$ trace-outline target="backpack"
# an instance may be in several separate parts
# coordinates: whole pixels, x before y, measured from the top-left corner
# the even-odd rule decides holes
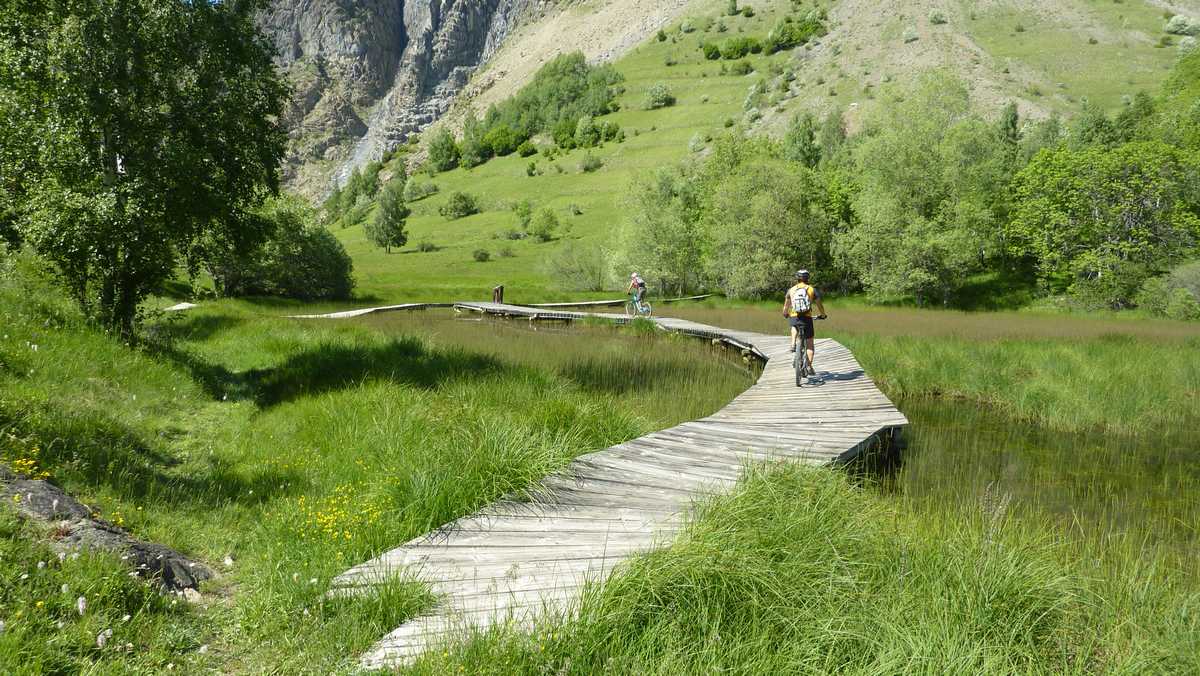
[[[812,300],[808,292],[810,287],[804,286],[798,286],[793,289],[791,296],[791,300],[792,310],[799,314],[811,311],[812,304]]]

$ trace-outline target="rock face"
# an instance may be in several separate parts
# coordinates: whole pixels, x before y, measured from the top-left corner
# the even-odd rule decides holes
[[[320,195],[335,181],[344,182],[353,168],[374,159],[434,121],[449,107],[455,94],[466,84],[472,72],[491,56],[527,9],[542,0],[274,0],[258,23],[278,48],[278,64],[296,87],[288,115],[290,145],[284,173],[285,180],[305,193]]]

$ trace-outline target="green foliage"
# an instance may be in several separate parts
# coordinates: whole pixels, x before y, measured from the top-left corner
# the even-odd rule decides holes
[[[536,146],[530,141],[526,140],[521,143],[516,150],[520,157],[530,157],[536,155],[538,151]]]
[[[990,125],[969,114],[969,99],[963,83],[941,74],[926,75],[902,101],[882,110],[867,121],[871,131],[852,151],[860,188],[852,203],[857,220],[853,228],[838,235],[838,251],[860,277],[868,292],[879,297],[899,295],[915,297],[920,303],[932,295],[947,304],[969,276],[998,254],[997,230],[1003,223],[1003,190],[1010,168],[1004,146]]]
[[[407,181],[404,188],[403,198],[407,202],[416,202],[435,194],[439,191],[438,186],[432,181],[414,176]]]
[[[577,123],[574,138],[574,147],[591,148],[600,144],[602,139],[602,134],[600,128],[591,116],[584,115]]]
[[[483,141],[491,150],[492,154],[499,157],[506,156],[517,150],[523,143],[527,145],[528,141],[519,139],[517,132],[506,124],[501,123],[490,128],[484,136]]]
[[[429,162],[438,171],[448,171],[458,166],[461,153],[460,149],[453,136],[447,129],[441,129],[434,136],[429,145]]]
[[[597,244],[586,244],[578,242],[568,242],[547,257],[544,264],[545,272],[559,289],[571,291],[597,292],[605,290],[609,284],[609,252]]]
[[[476,119],[473,114],[468,114],[464,122],[463,137],[460,144],[460,162],[463,167],[469,169],[481,165],[493,156],[493,149],[486,137],[488,130],[485,124]]]
[[[1101,108],[1087,101],[1078,116],[1072,122],[1070,133],[1071,143],[1075,148],[1092,145],[1111,147],[1121,142],[1121,137],[1116,127]]]
[[[729,72],[734,75],[747,75],[755,71],[753,64],[749,61],[744,59],[735,62],[729,66]]]
[[[198,240],[215,236],[244,251],[264,237],[247,215],[265,193],[276,189],[285,140],[280,124],[286,92],[271,61],[272,49],[255,29],[256,3],[162,3],[149,0],[86,0],[68,4],[6,3],[0,16],[0,193],[0,221],[18,223],[22,236],[54,265],[73,298],[101,324],[129,338],[142,300],[174,275],[181,258],[189,258]]]
[[[726,295],[733,297],[763,297],[782,292],[790,285],[792,273],[800,267],[818,271],[824,284],[836,282],[831,246],[836,217],[829,212],[824,188],[816,174],[807,168],[788,163],[751,160],[720,179],[714,187],[705,221],[712,241],[707,270]]]
[[[1200,232],[1200,169],[1195,158],[1160,142],[1136,142],[1108,150],[1101,147],[1043,150],[1015,179],[1013,217],[1006,233],[1013,252],[1034,260],[1039,277],[1047,284],[1069,284],[1074,293],[1113,307],[1128,306],[1148,271],[1166,268],[1194,252]]]
[[[315,213],[295,198],[277,198],[267,202],[255,215],[271,234],[265,242],[252,250],[242,250],[219,241],[208,242],[205,247],[205,265],[219,292],[225,296],[276,296],[306,300],[345,300],[350,298],[354,285],[352,261],[342,245],[330,232],[315,223]]]
[[[794,116],[783,141],[783,156],[787,159],[810,168],[816,167],[821,159],[821,148],[817,140],[818,127],[814,118],[810,112]]]
[[[527,232],[533,217],[534,210],[532,202],[527,199],[522,199],[512,205],[512,210],[517,219],[519,230],[522,232]]]
[[[643,178],[632,186],[625,207],[628,217],[621,232],[620,249],[615,262],[617,269],[638,270],[645,277],[655,279],[664,291],[680,294],[703,288],[703,268],[702,259],[704,242],[700,232],[701,199],[699,178],[689,170],[665,168]]]
[[[490,252],[485,249],[475,249],[472,255],[474,261],[482,263],[483,262],[487,262],[491,260],[491,256]]]
[[[672,106],[676,103],[676,99],[670,88],[665,83],[656,83],[647,90],[643,106],[647,110],[653,110]]]
[[[404,183],[400,181],[392,181],[385,187],[379,200],[377,209],[373,217],[365,226],[365,235],[376,246],[384,249],[389,254],[392,247],[403,247],[408,239],[405,228],[408,216],[412,213],[403,200]]]
[[[725,12],[727,16],[736,16],[741,12],[737,4],[737,0],[728,0],[727,7]]]
[[[455,220],[479,213],[480,209],[476,198],[471,194],[459,191],[456,191],[449,194],[445,203],[438,210],[440,215],[449,220]]]
[[[540,242],[548,242],[554,239],[560,228],[560,223],[558,218],[554,211],[549,208],[542,208],[535,213],[529,225],[529,234]]]
[[[814,38],[818,38],[828,34],[824,23],[815,17],[798,20],[784,20],[777,24],[767,36],[763,43],[763,50],[768,54],[789,50],[807,43]]]
[[[580,161],[579,168],[581,172],[586,173],[595,172],[603,166],[603,161],[598,157],[589,151],[584,154]]]
[[[1147,279],[1134,299],[1137,306],[1153,315],[1183,320],[1200,319],[1200,312],[1196,312],[1200,305],[1200,261],[1193,261],[1179,266],[1167,275]]]
[[[736,60],[741,59],[751,54],[757,54],[763,51],[763,44],[756,38],[745,36],[737,36],[724,41],[720,46],[719,50],[722,58],[728,60]]]
[[[721,58],[721,54],[719,45],[709,42],[703,42],[700,47],[705,59],[710,60],[717,60]]]

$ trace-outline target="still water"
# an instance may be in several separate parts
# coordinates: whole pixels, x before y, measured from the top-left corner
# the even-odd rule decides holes
[[[1067,531],[1093,537],[1121,533],[1151,545],[1188,549],[1200,546],[1200,429],[1161,430],[1150,435],[1128,436],[1100,432],[1064,433],[1013,421],[973,404],[950,400],[915,399],[898,402],[910,421],[903,463],[897,474],[884,482],[885,488],[919,504],[968,504],[1004,496],[1012,507],[1030,518],[1056,519]]]

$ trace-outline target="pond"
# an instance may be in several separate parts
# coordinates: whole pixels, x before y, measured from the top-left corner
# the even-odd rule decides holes
[[[1127,436],[1099,432],[1065,433],[1009,420],[971,402],[937,399],[913,399],[900,402],[900,407],[910,420],[902,467],[884,486],[918,505],[967,504],[999,499],[1010,500],[1011,507],[1026,518],[1048,517],[1056,520],[1068,531],[1092,539],[1118,534],[1131,536],[1148,546],[1179,550],[1200,546],[1200,431],[1193,429],[1162,430],[1151,435]]]

